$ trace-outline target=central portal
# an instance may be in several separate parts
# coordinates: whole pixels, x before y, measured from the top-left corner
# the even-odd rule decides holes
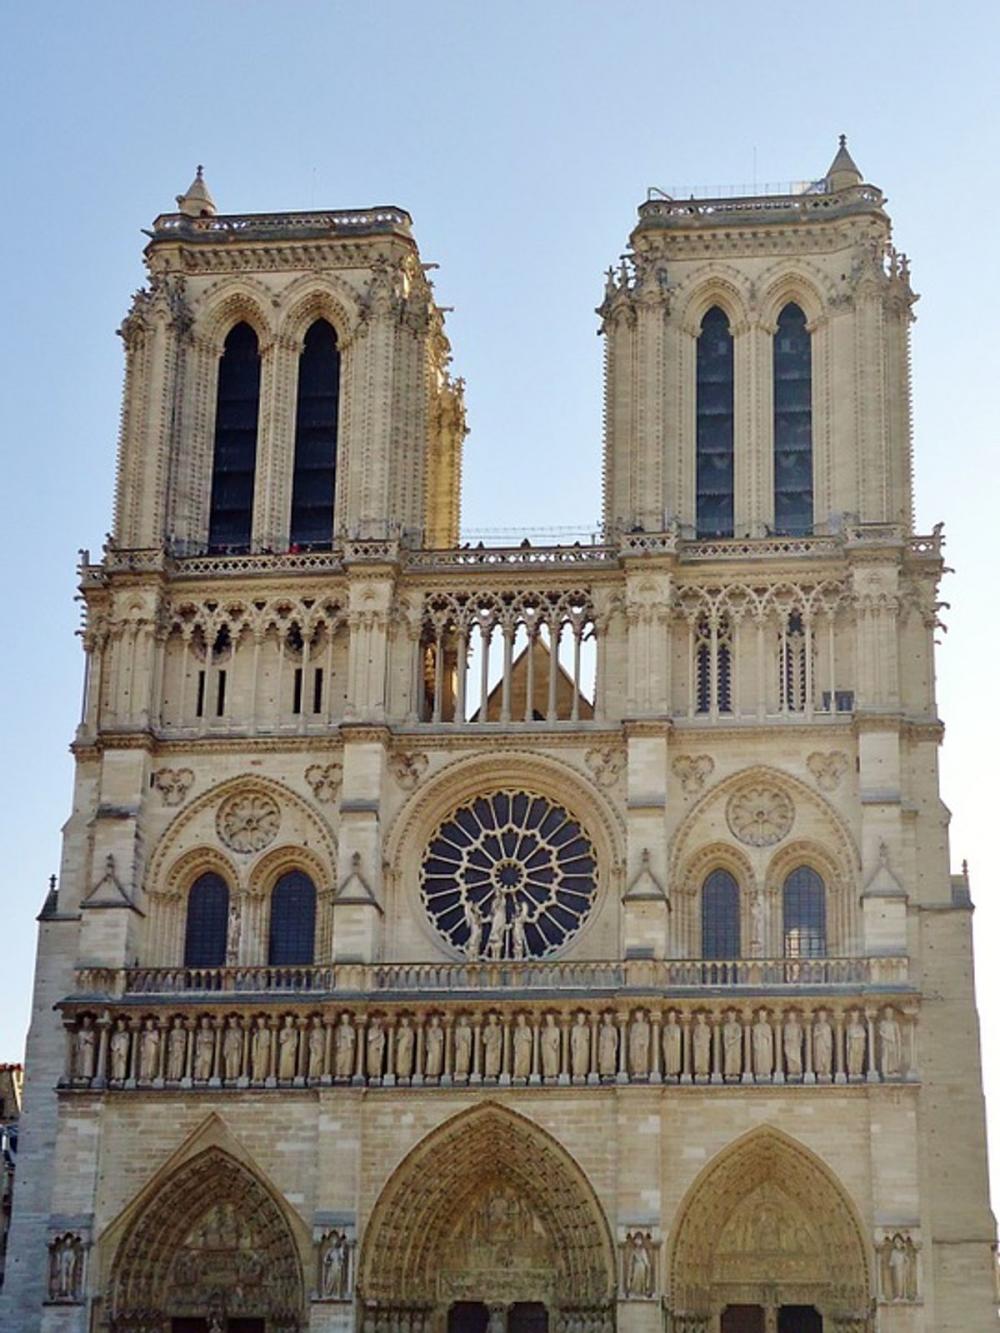
[[[517,1302],[508,1307],[500,1305],[488,1306],[484,1303],[463,1301],[452,1305],[448,1314],[448,1333],[548,1333],[549,1324],[547,1307],[542,1302]]]

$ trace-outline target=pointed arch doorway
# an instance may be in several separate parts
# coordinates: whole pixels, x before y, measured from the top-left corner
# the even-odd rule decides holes
[[[869,1333],[871,1276],[863,1233],[849,1198],[827,1167],[803,1146],[769,1126],[747,1135],[708,1164],[689,1191],[678,1215],[670,1255],[670,1286],[674,1325],[688,1333],[851,1333]]]
[[[590,1184],[567,1152],[546,1132],[523,1117],[498,1106],[484,1106],[459,1115],[432,1132],[403,1161],[383,1189],[365,1231],[359,1265],[359,1289],[371,1328],[404,1324],[414,1333],[554,1333],[575,1318],[595,1333],[611,1333],[614,1321],[614,1250],[604,1214]]]
[[[108,1326],[112,1333],[277,1333],[298,1333],[305,1325],[305,1293],[301,1255],[285,1213],[266,1185],[246,1166],[215,1145],[178,1166],[132,1215],[117,1244],[110,1269]]]

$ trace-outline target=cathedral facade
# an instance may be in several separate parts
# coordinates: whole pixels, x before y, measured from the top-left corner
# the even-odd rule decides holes
[[[878,188],[865,183],[843,144],[824,178],[778,195],[679,200],[651,191],[598,309],[605,347],[604,528],[593,545],[460,545],[459,496],[465,413],[440,312],[403,209],[220,215],[201,176],[147,234],[148,279],[120,328],[127,360],[114,526],[100,560],[81,560],[86,682],[61,874],[42,912],[16,1191],[0,1324],[22,1333],[659,1333],[964,1333],[996,1327],[996,1297],[967,879],[949,874],[947,812],[939,797],[934,652],[943,535],[913,531],[908,334],[915,297]]]

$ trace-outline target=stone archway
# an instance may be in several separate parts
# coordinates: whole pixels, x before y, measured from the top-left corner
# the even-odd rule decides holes
[[[299,1250],[283,1211],[269,1190],[248,1168],[214,1145],[179,1166],[142,1207],[117,1246],[110,1270],[108,1326],[114,1333],[167,1333],[181,1327],[257,1330],[261,1333],[293,1333],[304,1326],[305,1292]]]
[[[529,1307],[545,1306],[550,1333],[572,1326],[591,1333],[606,1333],[613,1324],[615,1272],[613,1247],[606,1219],[590,1183],[568,1153],[547,1133],[522,1116],[490,1104],[458,1115],[430,1134],[403,1161],[383,1189],[365,1232],[359,1266],[359,1288],[373,1333],[392,1326],[420,1333],[448,1328],[448,1310],[475,1305],[487,1308],[489,1333],[509,1329]]]
[[[670,1256],[670,1299],[676,1327],[688,1333],[710,1333],[717,1328],[757,1328],[772,1333],[783,1327],[813,1327],[806,1312],[789,1324],[789,1312],[814,1310],[824,1329],[836,1329],[840,1333],[866,1333],[869,1327],[871,1277],[864,1235],[849,1197],[827,1167],[802,1145],[772,1128],[753,1131],[710,1162],[690,1188],[678,1214]]]

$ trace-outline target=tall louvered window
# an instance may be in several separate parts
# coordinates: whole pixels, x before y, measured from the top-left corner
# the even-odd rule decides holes
[[[229,903],[229,889],[224,879],[214,871],[201,874],[191,887],[188,896],[184,954],[184,966],[189,967],[216,967],[225,965]]]
[[[806,325],[806,316],[797,304],[788,304],[780,313],[773,347],[774,455],[774,520],[776,532],[783,535],[806,535],[813,531],[812,395],[811,374],[811,336]]]
[[[328,549],[332,542],[336,468],[340,367],[340,355],[335,331],[327,321],[319,319],[308,329],[299,361],[290,539],[293,545],[310,549]]]
[[[260,391],[260,361],[257,335],[247,323],[238,323],[228,334],[219,366],[209,527],[209,547],[212,552],[239,553],[249,550],[251,540]]]
[[[696,527],[698,537],[729,537],[733,535],[734,515],[734,351],[728,316],[718,307],[713,307],[704,316],[697,344],[696,369]]]
[[[281,876],[272,889],[268,954],[269,965],[311,965],[314,961],[316,893],[312,879],[302,871],[294,870]]]

